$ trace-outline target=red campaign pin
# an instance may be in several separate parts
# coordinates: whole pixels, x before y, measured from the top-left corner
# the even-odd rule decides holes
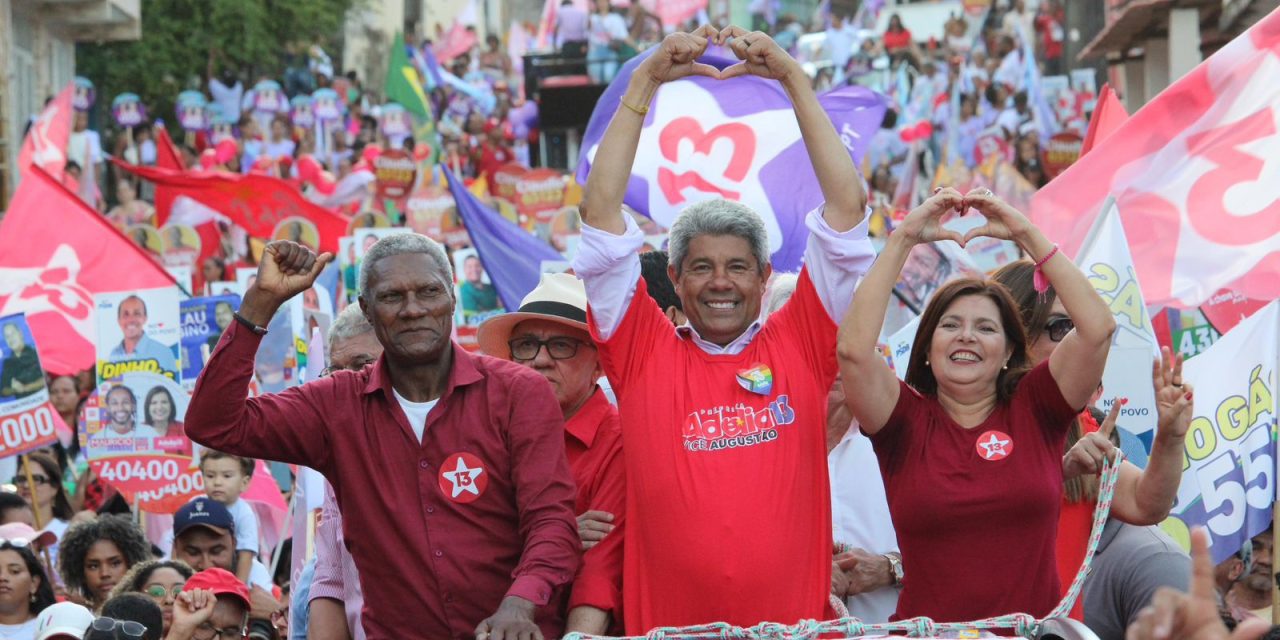
[[[1012,453],[1014,445],[1012,438],[1005,433],[997,430],[989,430],[979,436],[975,446],[979,456],[988,461],[996,461],[1004,459]]]
[[[479,499],[485,492],[488,482],[488,472],[479,458],[469,453],[462,452],[448,455],[440,468],[439,486],[444,495],[455,502],[466,504]]]

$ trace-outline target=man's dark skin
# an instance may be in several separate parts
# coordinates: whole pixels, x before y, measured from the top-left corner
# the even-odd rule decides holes
[[[382,345],[393,389],[411,402],[427,402],[439,399],[447,387],[452,364],[452,321],[455,303],[451,278],[424,253],[392,255],[371,264],[367,288],[361,292],[359,303]],[[287,300],[311,287],[325,265],[335,259],[332,253],[317,254],[295,242],[280,240],[267,244],[255,283],[246,291],[239,314],[257,326],[266,327],[277,309]],[[477,640],[542,640],[543,636],[534,621],[536,605],[520,597],[506,596],[496,612],[476,627]]]

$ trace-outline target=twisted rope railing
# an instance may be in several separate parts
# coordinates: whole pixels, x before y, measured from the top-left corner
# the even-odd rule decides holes
[[[1010,629],[1019,637],[1035,638],[1046,620],[1066,617],[1078,598],[1088,575],[1110,512],[1122,458],[1117,451],[1116,460],[1105,460],[1090,535],[1084,560],[1064,598],[1041,620],[1027,613],[1014,613],[970,622],[940,623],[924,617],[885,623],[865,623],[855,617],[847,616],[828,621],[803,620],[793,625],[767,622],[748,627],[742,627],[719,622],[681,627],[658,627],[641,636],[610,637],[576,633],[565,634],[564,640],[702,640],[706,639],[777,640],[812,640],[832,634],[840,634],[847,639],[871,635],[905,634],[910,637],[935,637],[939,634]],[[836,611],[846,613],[841,605]]]

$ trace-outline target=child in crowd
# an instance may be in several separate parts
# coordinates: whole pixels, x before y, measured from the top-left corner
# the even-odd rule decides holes
[[[253,561],[257,555],[259,547],[259,523],[253,509],[239,496],[249,488],[255,465],[254,460],[207,449],[201,455],[200,466],[208,497],[226,506],[233,518],[236,544],[235,574],[242,581],[248,582]]]

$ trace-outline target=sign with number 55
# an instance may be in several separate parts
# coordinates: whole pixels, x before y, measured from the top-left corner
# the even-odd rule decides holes
[[[1272,302],[1229,332],[1205,352],[1185,364],[1183,378],[1195,387],[1195,414],[1186,438],[1182,480],[1171,517],[1161,526],[1185,546],[1189,546],[1189,527],[1204,526],[1210,534],[1211,552],[1215,563],[1221,562],[1270,525],[1276,496],[1277,463],[1275,434],[1277,415],[1277,362],[1280,358],[1280,302]]]

